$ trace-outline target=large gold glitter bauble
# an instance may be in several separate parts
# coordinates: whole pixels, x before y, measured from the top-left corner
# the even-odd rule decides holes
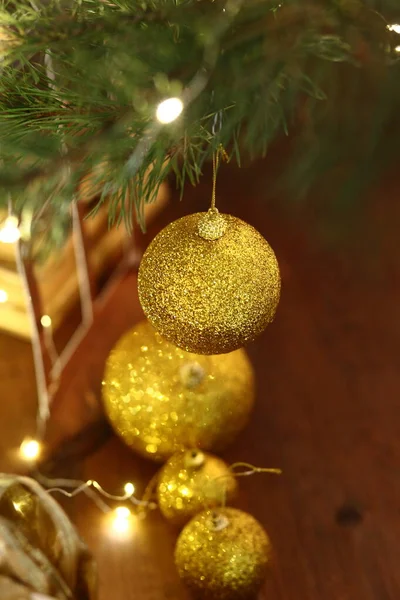
[[[264,581],[271,558],[271,544],[265,531],[259,523],[249,514],[236,509],[225,508],[212,511],[205,511],[196,516],[185,526],[178,539],[175,552],[175,561],[180,576],[196,598],[211,600],[242,600],[254,598]]]
[[[140,301],[146,315],[157,331],[176,345],[188,351],[203,354],[217,354],[230,352],[253,340],[273,320],[280,296],[280,274],[275,254],[267,242],[252,226],[233,216],[225,214],[215,215],[215,209],[209,213],[196,213],[175,221],[162,230],[154,239],[143,256],[139,270],[138,283]],[[222,218],[226,227],[220,227]]]
[[[195,449],[179,452],[172,456],[163,467],[158,477],[157,494],[159,507],[164,517],[175,525],[182,526],[194,516],[208,508],[219,506],[231,501],[236,493],[237,487],[236,479],[225,462],[216,456]]]
[[[197,447],[206,450],[220,450],[233,440],[246,423],[254,401],[254,379],[252,367],[244,350],[218,356],[209,356],[190,354],[178,348],[159,335],[146,320],[130,330],[119,340],[107,359],[102,387],[105,410],[115,431],[132,448],[147,457],[157,460],[165,460],[180,449]]]

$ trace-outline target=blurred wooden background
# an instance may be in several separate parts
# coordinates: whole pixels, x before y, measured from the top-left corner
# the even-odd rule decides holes
[[[399,181],[396,173],[388,174],[366,197],[363,211],[328,210],[323,186],[304,204],[296,204],[269,189],[280,164],[279,154],[272,160],[239,170],[231,166],[221,168],[218,186],[218,206],[251,222],[268,239],[275,250],[281,266],[283,282],[282,298],[275,322],[248,349],[257,373],[258,397],[251,424],[225,456],[228,461],[242,460],[283,469],[282,477],[256,476],[241,481],[240,506],[258,518],[270,534],[275,550],[276,561],[260,598],[271,600],[397,600],[400,596],[400,339]],[[189,597],[177,578],[173,565],[174,531],[155,513],[139,523],[130,541],[118,542],[108,537],[101,512],[82,497],[64,504],[98,559],[100,578],[100,600],[182,600]],[[55,407],[49,439],[58,440],[77,431],[83,421],[97,418],[101,375],[105,357],[122,332],[140,318],[135,273],[126,276],[110,301],[95,335],[82,349],[78,368],[70,373],[62,402]],[[34,431],[36,400],[30,345],[1,334],[0,423],[1,470],[24,470],[16,455],[21,439]],[[126,480],[134,481],[139,494],[157,467],[135,456],[113,436],[78,468],[83,477],[96,479],[111,492],[118,493]],[[158,224],[208,205],[211,181],[209,169],[197,189],[188,189],[182,204],[175,199]]]

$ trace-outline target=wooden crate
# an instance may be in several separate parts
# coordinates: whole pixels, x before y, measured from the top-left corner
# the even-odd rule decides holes
[[[33,264],[33,272],[40,300],[42,314],[47,315],[51,318],[53,330],[57,329],[70,309],[79,299],[79,281],[72,233],[63,248],[54,252],[41,264]],[[135,232],[129,236],[124,225],[109,228],[107,208],[105,204],[94,216],[82,221],[82,226],[87,254],[86,258],[93,278],[97,282],[105,273],[109,273],[119,262],[128,249],[135,249]],[[0,290],[4,290],[8,297],[6,302],[0,304],[0,329],[26,339],[32,339],[31,323],[28,312],[26,291],[17,268],[16,245],[0,243]],[[150,222],[164,206],[168,197],[168,188],[163,184],[156,202],[145,207],[146,222]],[[83,213],[90,197],[86,196],[79,201]]]

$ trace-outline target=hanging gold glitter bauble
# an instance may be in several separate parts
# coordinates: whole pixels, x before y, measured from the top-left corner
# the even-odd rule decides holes
[[[175,221],[162,230],[154,239],[143,256],[139,270],[138,283],[140,301],[146,315],[158,332],[176,345],[188,351],[203,354],[218,354],[230,352],[253,340],[273,320],[280,296],[280,274],[275,254],[267,242],[252,226],[233,216],[219,213],[214,209],[206,213],[196,213]]]
[[[196,447],[206,450],[220,450],[233,440],[246,423],[254,401],[254,380],[252,367],[244,350],[220,356],[204,356],[187,353],[168,342],[147,322],[142,322],[128,332],[119,340],[107,359],[102,387],[105,410],[114,429],[129,446],[145,456],[157,460],[165,460],[180,449]]]
[[[175,525],[182,526],[195,515],[207,509],[224,504],[232,500],[237,490],[236,480],[226,463],[216,456],[194,449],[179,452],[172,456],[163,467],[158,477],[157,494],[159,507],[164,517]]]
[[[211,600],[238,600],[253,599],[264,581],[271,558],[271,544],[265,531],[259,523],[249,514],[239,510],[230,508],[224,508],[213,511],[205,511],[196,516],[185,526],[178,539],[175,552],[175,561],[181,579],[189,587],[195,598]]]

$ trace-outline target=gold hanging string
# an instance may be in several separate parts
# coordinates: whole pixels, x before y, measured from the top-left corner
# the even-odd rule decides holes
[[[235,478],[242,477],[265,473],[278,475],[282,475],[282,470],[278,468],[274,468],[258,467],[246,462],[236,462],[229,466],[229,475],[225,474],[214,478],[207,482],[206,486],[216,486],[218,481],[226,479],[232,474]],[[219,490],[220,492],[220,498],[218,504],[221,507],[225,507],[227,496],[227,485],[221,485]],[[204,509],[210,508],[206,497],[204,504]]]
[[[216,183],[218,164],[219,163],[218,158],[218,153],[214,152],[212,157],[213,169],[212,191],[211,202],[211,209],[213,210],[215,209],[216,199]]]
[[[216,186],[217,176],[220,160],[221,157],[224,162],[229,162],[229,157],[222,144],[219,144],[217,150],[213,152],[212,162],[213,164],[213,173],[212,186],[211,209],[215,211],[216,205]]]
[[[244,462],[239,462],[232,464],[229,468],[232,473],[235,477],[248,476],[255,474],[262,473],[267,473],[280,475],[282,474],[282,470],[278,468],[271,468],[257,467],[248,463]],[[243,469],[240,472],[239,469]]]

